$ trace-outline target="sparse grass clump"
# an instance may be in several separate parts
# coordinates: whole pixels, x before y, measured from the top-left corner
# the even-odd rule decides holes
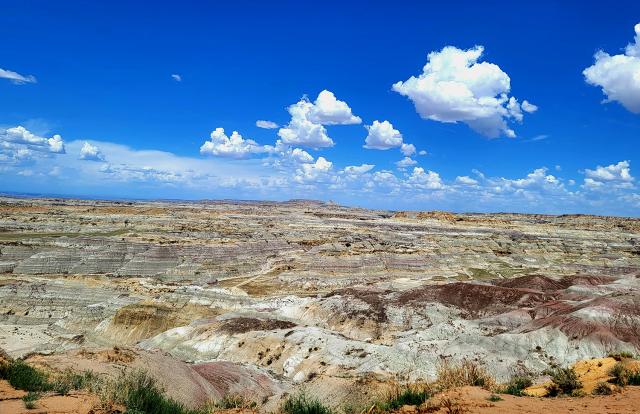
[[[495,402],[502,401],[503,399],[503,398],[496,394],[492,394],[486,399],[491,402]]]
[[[436,383],[443,390],[464,386],[477,386],[492,390],[496,388],[496,383],[494,378],[481,366],[469,360],[465,360],[458,365],[453,365],[445,363],[439,367],[437,374],[438,377]]]
[[[426,386],[412,385],[411,386],[397,387],[385,397],[383,401],[379,402],[375,405],[379,412],[386,412],[395,410],[405,405],[416,406],[420,405],[430,398],[431,395]]]
[[[622,352],[610,353],[609,352],[608,357],[615,359],[616,361],[620,361],[623,359],[632,359],[635,357],[632,353],[624,351],[620,351]]]
[[[318,400],[308,396],[304,393],[301,393],[294,396],[291,396],[285,400],[281,408],[282,412],[286,414],[333,414],[332,410],[324,405]]]
[[[530,374],[523,373],[513,374],[508,383],[504,385],[504,387],[501,391],[502,393],[517,396],[524,396],[524,390],[532,385],[533,381]]]
[[[551,378],[552,384],[546,387],[548,396],[553,397],[560,395],[568,395],[579,396],[582,386],[582,384],[573,368],[556,368],[546,372]]]
[[[241,395],[237,394],[227,394],[222,399],[213,402],[210,406],[210,411],[215,411],[215,409],[251,409],[256,407],[257,403],[248,399]]]
[[[613,390],[611,385],[605,382],[599,382],[594,388],[592,391],[593,396],[594,395],[609,395],[613,394],[614,390]]]
[[[102,390],[102,399],[110,404],[114,403],[124,405],[127,409],[127,413],[144,414],[197,414],[197,412],[186,408],[181,404],[165,396],[164,391],[157,385],[156,380],[143,371],[133,371],[127,374],[123,374],[114,381],[108,382]]]
[[[30,391],[26,395],[22,397],[23,403],[24,401],[25,408],[30,409],[34,409],[36,406],[36,401],[40,398],[40,394],[37,392]]]

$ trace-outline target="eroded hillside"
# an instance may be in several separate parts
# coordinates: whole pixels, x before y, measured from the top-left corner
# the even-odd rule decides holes
[[[282,393],[310,386],[318,396],[335,401],[358,400],[364,382],[371,387],[390,379],[432,379],[441,361],[471,359],[485,365],[498,379],[507,377],[516,365],[538,372],[555,364],[567,364],[616,351],[639,352],[640,343],[640,220],[612,217],[426,213],[373,211],[304,201],[281,203],[222,202],[122,202],[3,198],[0,207],[0,347],[13,357],[43,354],[38,358],[108,370],[113,363],[96,350],[116,346],[126,348],[131,360],[116,363],[142,365],[154,372],[181,372],[179,398],[198,403],[233,391],[259,397],[260,403],[274,404]]]

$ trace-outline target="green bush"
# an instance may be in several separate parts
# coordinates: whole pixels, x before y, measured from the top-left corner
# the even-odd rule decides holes
[[[628,379],[628,385],[640,386],[640,371],[636,371],[634,372],[630,372]]]
[[[132,375],[126,378],[122,385],[125,390],[125,399],[122,401],[127,408],[127,412],[133,411],[138,413],[155,414],[177,414],[190,412],[183,405],[166,397],[163,392],[157,385],[155,380],[150,376],[143,372],[134,372]]]
[[[502,390],[502,393],[517,396],[524,396],[524,390],[532,385],[533,383],[531,376],[523,374],[517,374],[512,376],[508,383],[506,384]]]
[[[629,372],[621,362],[617,362],[609,371],[609,376],[613,377],[610,381],[617,385],[622,386],[627,386],[628,376]]]
[[[504,399],[499,396],[500,395],[494,394],[492,394],[486,399],[491,402],[496,402],[501,401]]]
[[[552,384],[546,387],[548,392],[548,396],[556,396],[561,394],[568,395],[576,395],[582,387],[582,384],[579,380],[575,371],[571,368],[557,368],[546,372],[551,378]]]
[[[614,384],[621,386],[632,385],[640,385],[640,370],[632,370],[626,367],[624,363],[618,361],[611,369],[608,374],[613,377],[611,380]]]
[[[30,391],[26,395],[22,397],[22,399],[25,405],[25,408],[30,409],[34,409],[36,406],[35,401],[36,401],[40,398],[40,394],[39,393]]]
[[[185,407],[181,404],[165,396],[164,392],[157,384],[155,380],[144,371],[134,371],[122,375],[114,381],[107,384],[103,387],[102,394],[103,399],[119,404],[123,404],[127,409],[127,414],[198,414],[198,411],[191,410]]]
[[[40,391],[47,391],[50,387],[47,380],[47,376],[39,370],[30,366],[21,360],[16,360],[9,363],[4,369],[3,375],[14,388],[22,390],[35,392]]]
[[[428,399],[430,398],[430,394],[426,390],[415,387],[408,387],[404,388],[400,388],[396,391],[388,396],[386,400],[377,404],[377,408],[381,411],[393,411],[405,405],[409,405],[416,406],[420,405]]]
[[[26,402],[31,401],[35,401],[39,399],[40,398],[40,394],[37,392],[33,392],[31,391],[26,394],[26,395],[22,397],[22,400]]]
[[[0,370],[0,378],[6,379],[14,388],[27,391],[38,392],[52,391],[62,395],[67,395],[69,391],[90,388],[97,381],[97,377],[91,372],[87,371],[81,374],[76,373],[69,369],[61,373],[48,375],[42,371],[20,360],[15,360],[3,365]]]
[[[282,411],[287,414],[333,414],[333,411],[329,408],[325,406],[317,399],[309,397],[305,393],[301,393],[294,396],[290,396],[282,405]]]

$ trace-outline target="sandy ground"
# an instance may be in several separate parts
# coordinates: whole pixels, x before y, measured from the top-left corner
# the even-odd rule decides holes
[[[570,414],[630,414],[640,412],[640,387],[628,386],[621,393],[609,396],[588,396],[576,398],[561,397],[555,398],[523,397],[516,397],[508,395],[500,395],[503,401],[491,402],[487,400],[492,393],[483,389],[475,387],[464,387],[447,392],[434,398],[442,404],[442,399],[450,399],[452,407],[460,407],[460,413],[505,414],[509,413],[528,414]],[[430,412],[441,413],[450,413],[446,407],[442,407],[438,410]],[[416,410],[423,413],[423,410]]]
[[[477,387],[465,387],[454,389],[430,399],[428,403],[421,407],[404,407],[397,411],[404,414],[429,412],[434,413],[458,413],[473,414],[478,413],[505,414],[509,413],[534,414],[544,413],[549,414],[577,413],[584,414],[627,414],[638,413],[640,408],[640,387],[625,387],[623,392],[609,396],[589,396],[577,398],[564,398],[516,397],[508,395],[500,395],[502,401],[490,402],[488,399],[493,393]],[[21,398],[26,392],[14,389],[5,381],[0,379],[0,414],[99,414],[95,407],[99,401],[96,396],[83,393],[74,393],[67,396],[44,396],[37,401],[35,409],[27,410]],[[244,410],[223,410],[227,413],[238,413]]]
[[[44,395],[36,401],[36,407],[33,409],[26,409],[22,397],[28,393],[20,390],[16,390],[12,387],[4,380],[0,380],[0,414],[21,414],[25,413],[34,414],[97,414],[101,412],[94,409],[100,400],[94,395],[83,393],[71,393],[66,396],[48,396]]]

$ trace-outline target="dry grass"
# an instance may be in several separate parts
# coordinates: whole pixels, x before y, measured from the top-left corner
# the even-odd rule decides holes
[[[447,390],[453,388],[465,386],[478,386],[488,390],[493,391],[497,389],[497,384],[494,378],[489,374],[487,370],[473,361],[465,360],[458,364],[453,364],[446,362],[439,367],[437,373],[437,379],[435,383],[440,390]]]
[[[237,394],[229,394],[218,400],[214,400],[210,401],[203,406],[200,411],[203,413],[211,413],[222,410],[238,409],[247,410],[252,410],[257,407],[257,403],[241,395]]]
[[[445,414],[462,414],[466,411],[462,405],[454,399],[448,398],[443,398],[440,402],[440,408],[445,410]]]

